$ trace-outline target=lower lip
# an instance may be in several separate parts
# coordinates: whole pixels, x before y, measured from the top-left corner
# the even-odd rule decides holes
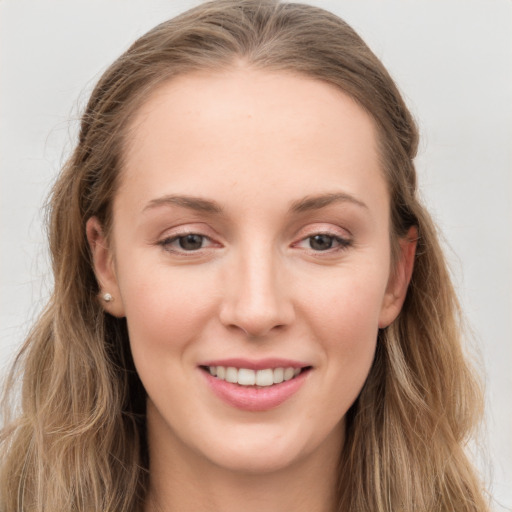
[[[269,410],[277,407],[290,398],[297,392],[304,383],[309,370],[303,371],[297,376],[287,381],[267,387],[261,387],[243,386],[235,384],[216,378],[205,371],[201,370],[214,394],[229,405],[242,410],[256,412]]]

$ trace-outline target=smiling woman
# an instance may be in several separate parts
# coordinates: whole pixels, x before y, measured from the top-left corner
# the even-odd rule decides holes
[[[89,218],[87,230],[99,285],[117,299],[104,307],[114,316],[126,318],[132,355],[148,397],[147,422],[151,460],[170,476],[187,465],[193,474],[223,474],[224,470],[277,472],[297,464],[305,469],[324,460],[327,453],[340,453],[345,414],[360,393],[373,360],[378,329],[388,326],[399,312],[412,268],[415,241],[406,239],[391,279],[388,194],[379,164],[373,120],[349,97],[330,85],[285,71],[255,70],[243,62],[226,71],[189,73],[160,86],[132,119],[131,141],[113,204],[111,228],[107,238],[98,217]],[[328,505],[337,459],[306,479],[311,490],[313,480],[324,482],[321,495]],[[175,501],[178,492],[169,483],[166,488]],[[317,495],[309,508],[322,502]]]
[[[21,415],[7,422],[2,434],[0,510],[205,511],[299,510],[310,511],[487,511],[480,483],[463,450],[480,411],[480,391],[461,352],[457,303],[430,218],[416,197],[415,156],[418,132],[389,74],[364,43],[342,20],[316,7],[259,0],[218,0],[201,6],[159,26],[141,38],[107,70],[94,91],[83,116],[79,142],[53,190],[50,226],[55,290],[47,308],[26,343],[18,363],[24,383]]]

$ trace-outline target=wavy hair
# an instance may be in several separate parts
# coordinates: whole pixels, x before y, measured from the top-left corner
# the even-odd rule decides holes
[[[414,270],[403,310],[394,323],[379,332],[375,360],[362,392],[347,414],[346,442],[339,461],[339,510],[363,512],[479,512],[488,510],[481,484],[464,450],[481,414],[482,392],[462,349],[460,311],[433,221],[418,199],[414,159],[418,143],[418,130],[397,88],[382,64],[355,32],[337,16],[313,6],[267,0],[218,0],[201,5],[160,25],[139,39],[107,69],[95,88],[82,117],[78,143],[55,184],[49,201],[48,226],[55,290],[28,337],[7,380],[3,427],[0,437],[0,512],[84,511],[129,512],[142,510],[149,480],[145,422],[145,393],[131,359],[125,320],[106,315],[97,298],[98,287],[85,234],[85,222],[96,215],[107,230],[111,224],[112,204],[129,137],[129,121],[155,88],[174,77],[198,70],[228,69],[241,62],[255,69],[290,71],[334,85],[356,100],[372,117],[378,130],[381,164],[391,198],[391,238],[395,253],[399,238],[415,225],[419,234]],[[8,407],[8,398],[19,381],[22,389],[18,407]]]

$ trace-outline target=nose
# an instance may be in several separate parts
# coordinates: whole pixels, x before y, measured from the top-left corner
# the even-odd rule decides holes
[[[290,295],[290,287],[286,282],[285,274],[279,267],[278,258],[267,253],[254,253],[250,255],[240,255],[235,264],[231,266],[225,277],[226,281],[223,286],[224,293],[220,310],[220,320],[227,328],[239,330],[251,338],[260,338],[267,335],[276,330],[282,330],[292,323],[295,315],[292,301]]]

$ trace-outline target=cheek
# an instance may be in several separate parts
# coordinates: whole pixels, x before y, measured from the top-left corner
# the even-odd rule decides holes
[[[369,373],[374,357],[378,332],[378,324],[385,286],[385,276],[372,275],[370,271],[363,275],[354,274],[336,279],[336,287],[327,282],[323,288],[317,287],[315,293],[310,293],[308,297],[310,328],[315,334],[323,350],[324,363],[327,369],[326,380],[333,389],[329,399],[333,408],[344,413],[357,397]]]
[[[371,306],[368,302],[358,303],[356,299],[352,299],[333,302],[329,318],[330,329],[325,328],[323,337],[326,356],[328,360],[329,375],[338,382],[343,390],[353,390],[349,393],[357,395],[366,378],[374,357],[378,330],[378,311],[376,307],[370,315]],[[317,330],[322,333],[320,325]]]
[[[182,347],[199,336],[214,307],[215,296],[213,286],[204,276],[198,276],[181,269],[171,269],[156,265],[148,265],[141,271],[137,272],[136,267],[132,267],[129,273],[120,274],[128,277],[119,283],[123,300],[134,358],[139,351],[145,357],[155,356],[159,357],[175,349]],[[141,349],[151,348],[151,353]]]
[[[336,340],[347,344],[347,350],[353,345],[359,346],[370,335],[377,334],[378,324],[386,287],[387,275],[372,271],[371,267],[365,271],[344,272],[320,283],[313,289],[308,290],[307,296],[302,299],[310,310],[310,316],[316,324],[315,330],[324,333],[323,337],[330,340],[337,345]]]

